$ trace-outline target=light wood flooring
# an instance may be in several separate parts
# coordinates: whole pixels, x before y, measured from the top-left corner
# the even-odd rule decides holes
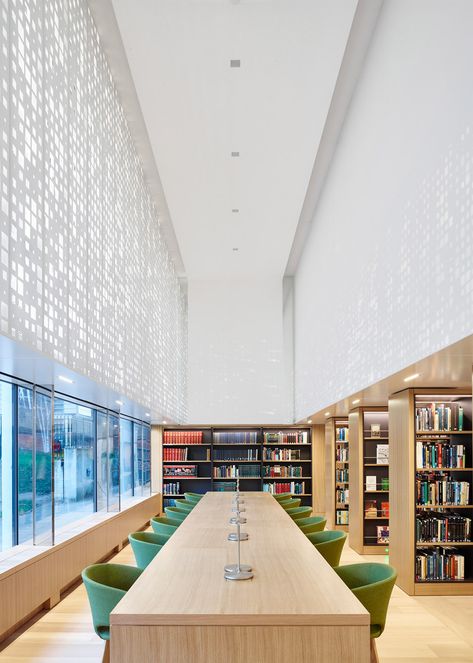
[[[380,663],[433,663],[437,662],[456,663],[473,662],[473,597],[410,597],[395,586],[391,600],[386,629],[382,636],[376,641]],[[85,589],[81,584],[67,596],[54,608],[42,616],[8,644],[0,653],[0,663],[100,663],[104,646],[93,630]],[[349,563],[361,561],[385,561],[385,557],[369,556],[361,557],[346,545],[341,563]],[[135,564],[131,548],[127,546],[112,560],[118,563]]]

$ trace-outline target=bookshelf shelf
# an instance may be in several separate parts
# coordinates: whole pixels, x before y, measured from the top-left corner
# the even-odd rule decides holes
[[[168,468],[181,465],[195,465],[197,469],[197,476],[163,476],[163,485],[169,485],[169,482],[188,482],[177,487],[181,496],[184,485],[197,492],[204,493],[210,490],[234,490],[235,477],[228,476],[214,476],[218,467],[242,466],[257,474],[250,476],[239,475],[247,490],[273,490],[267,486],[279,486],[282,492],[283,484],[290,484],[294,493],[301,490],[298,495],[302,500],[302,505],[312,505],[312,478],[311,465],[306,464],[312,462],[311,430],[307,427],[231,427],[199,427],[180,428],[165,427],[163,431],[163,467]],[[286,469],[289,465],[304,467],[303,476],[264,476],[265,467],[274,469],[279,464]],[[277,454],[299,457],[280,460],[269,456]],[[166,494],[162,497],[168,501],[179,496],[177,494]],[[179,457],[174,459],[173,448]],[[210,469],[211,476],[206,476]],[[186,440],[181,442],[180,436]],[[193,488],[191,482],[196,482]],[[204,477],[199,474],[205,472]]]
[[[352,527],[350,538],[350,546],[360,554],[378,554],[389,546],[389,418],[387,406],[367,406],[353,409],[349,415],[349,432],[351,448],[350,455],[350,520]],[[375,517],[366,514],[377,513]]]
[[[395,516],[391,524],[392,535],[391,562],[398,570],[397,584],[409,595],[473,595],[473,541],[423,541],[424,538],[445,538],[446,531],[460,539],[467,530],[467,519],[473,518],[473,509],[471,489],[473,480],[472,433],[472,403],[470,391],[452,388],[442,389],[417,389],[411,388],[394,394],[390,399],[390,409],[395,435],[393,442],[393,461],[392,512]],[[450,467],[458,463],[463,467]]]

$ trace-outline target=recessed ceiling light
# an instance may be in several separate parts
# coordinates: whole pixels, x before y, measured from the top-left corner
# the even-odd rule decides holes
[[[166,424],[167,422],[168,421],[164,420],[163,419],[162,424]]]
[[[360,402],[360,401],[359,397],[358,399],[353,400],[352,403],[354,405]]]
[[[404,378],[404,382],[408,382],[414,380],[419,377],[420,374],[418,373],[414,373],[416,374],[413,374]]]
[[[119,400],[117,400],[115,401],[117,405],[123,405],[123,402]]]
[[[233,208],[232,211],[232,213],[239,213],[239,209],[237,208]]]
[[[232,151],[231,154],[232,157],[239,157],[240,155],[239,151]]]
[[[308,424],[312,423],[312,419],[308,419],[307,422]]]
[[[149,411],[148,413],[147,411],[145,414],[146,417],[149,417],[150,415]]]
[[[230,67],[233,68],[240,68],[241,62],[239,59],[231,59],[230,62]]]
[[[330,416],[330,412],[326,412],[325,414],[325,418],[326,417]]]
[[[234,253],[235,252],[236,252],[240,249],[237,247],[235,247],[232,249]]]
[[[69,384],[73,384],[74,382],[73,380],[65,376],[59,374],[58,379],[64,382]]]

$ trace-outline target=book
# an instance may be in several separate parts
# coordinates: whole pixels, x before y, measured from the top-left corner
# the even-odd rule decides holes
[[[380,424],[371,424],[371,428],[370,426],[371,432],[371,437],[374,437],[379,438],[381,435],[381,428]]]
[[[384,525],[382,526],[377,526],[377,543],[380,544],[389,544],[389,527],[388,525]]]
[[[377,464],[381,465],[385,465],[389,464],[389,444],[378,444],[376,447],[376,460]]]
[[[377,489],[377,477],[373,475],[368,475],[365,477],[365,481],[366,491],[376,491]]]
[[[389,478],[382,478],[381,481],[381,490],[389,490]]]
[[[365,503],[364,507],[365,513],[365,518],[376,518],[378,514],[377,504],[376,500],[366,500]]]
[[[381,503],[381,516],[389,518],[389,502],[384,501],[382,502]]]

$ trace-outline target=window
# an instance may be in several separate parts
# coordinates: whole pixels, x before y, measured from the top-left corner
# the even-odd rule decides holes
[[[53,508],[52,479],[53,456],[52,451],[52,431],[51,410],[52,398],[48,395],[37,390],[33,392],[35,403],[35,464],[34,475],[35,487],[34,510],[34,543],[41,545],[52,545],[53,539],[52,506]]]
[[[123,501],[133,496],[133,424],[131,421],[124,418],[120,418],[120,453],[121,497]]]
[[[13,449],[13,406],[12,385],[5,382],[0,382],[0,551],[13,546],[14,526],[13,485],[14,460]]]
[[[66,525],[71,521],[94,511],[94,458],[95,436],[95,411],[91,408],[55,397],[54,406],[54,492],[55,514],[55,530]]]
[[[25,387],[17,387],[18,413],[17,439],[18,455],[18,472],[17,476],[18,488],[18,543],[33,543],[33,390]]]
[[[109,414],[108,417],[108,511],[119,511],[120,507],[120,458],[119,435],[119,417],[113,414]]]
[[[97,451],[96,455],[97,459],[97,511],[107,511],[108,503],[108,422],[106,413],[99,411],[97,413]]]

